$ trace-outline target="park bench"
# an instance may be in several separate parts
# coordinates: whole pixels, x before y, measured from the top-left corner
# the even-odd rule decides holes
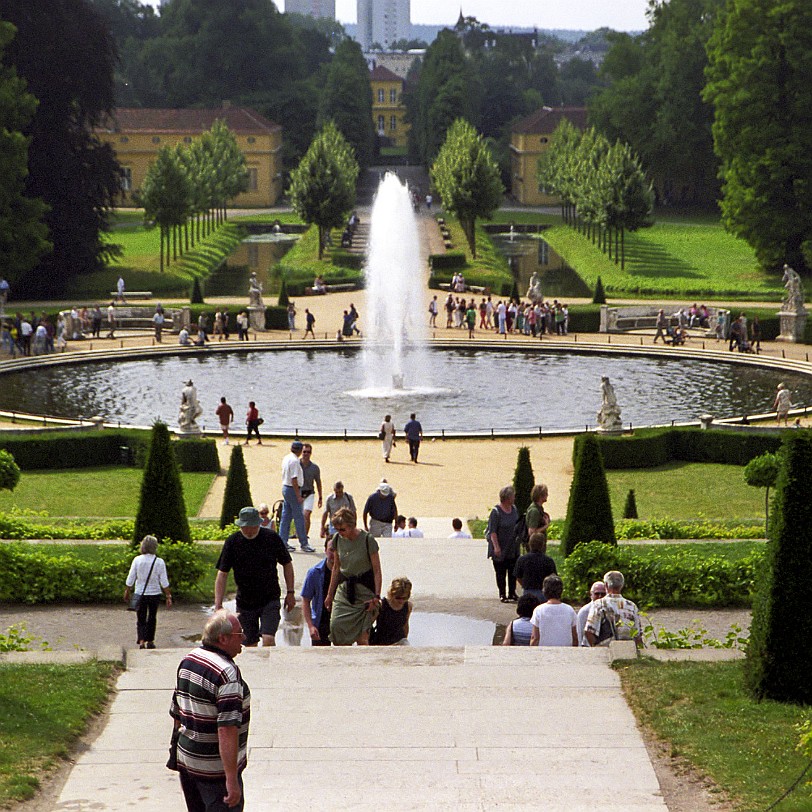
[[[154,329],[153,317],[156,311],[153,306],[124,306],[115,306],[115,326],[117,330],[142,329]],[[190,327],[190,307],[184,307],[180,309],[172,308],[164,308],[164,322],[163,329],[168,332],[178,334],[183,326]],[[77,333],[82,336],[81,324],[75,330],[70,310],[61,311],[65,319],[66,327],[65,337],[69,340]],[[102,332],[106,333],[109,329],[106,309],[103,310]]]
[[[127,300],[146,300],[151,299],[153,295],[151,291],[124,291],[124,298]],[[118,299],[118,292],[114,291],[110,293],[111,299],[115,300]]]
[[[326,293],[344,292],[356,290],[360,288],[360,283],[356,282],[329,284],[325,285]],[[324,295],[319,293],[311,286],[305,287],[304,295],[310,296],[313,295]]]
[[[618,333],[639,330],[655,330],[658,313],[662,306],[656,305],[611,306],[607,305],[601,305],[600,327],[599,331],[605,333]],[[720,312],[729,312],[713,307],[707,307],[708,313],[708,325],[702,328],[707,336],[714,336]],[[673,305],[663,307],[671,325],[677,325],[676,313],[680,308]],[[691,305],[686,305],[684,309],[686,313]]]

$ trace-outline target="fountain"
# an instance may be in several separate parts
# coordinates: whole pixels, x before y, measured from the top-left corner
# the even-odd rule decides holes
[[[368,313],[364,338],[363,361],[365,388],[355,394],[367,397],[388,397],[415,392],[429,361],[425,345],[427,337],[427,321],[424,312],[424,277],[420,256],[417,223],[408,188],[392,173],[387,173],[380,183],[372,209],[367,263],[365,269]]]

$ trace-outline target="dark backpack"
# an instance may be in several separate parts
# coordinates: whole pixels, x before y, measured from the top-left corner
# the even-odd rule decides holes
[[[524,515],[520,515],[514,529],[514,538],[522,551],[526,551],[528,549],[529,539],[529,533],[527,523]]]

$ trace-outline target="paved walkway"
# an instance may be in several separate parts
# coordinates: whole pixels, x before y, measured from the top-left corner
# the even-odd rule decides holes
[[[452,648],[328,649],[294,648],[244,650],[238,661],[253,692],[249,768],[244,775],[248,810],[428,810],[539,809],[564,812],[596,809],[638,812],[666,809],[652,765],[604,650],[526,649],[469,646]],[[176,648],[152,651],[130,650],[106,727],[73,767],[53,809],[75,812],[137,809],[141,812],[172,812],[184,808],[176,777],[164,768],[171,725],[168,709],[180,654]],[[390,541],[381,546],[384,578],[407,571],[419,587],[421,598],[438,593],[449,599],[492,593],[492,576],[479,542],[459,541],[452,556],[434,556],[439,539]],[[611,746],[596,732],[611,731]]]

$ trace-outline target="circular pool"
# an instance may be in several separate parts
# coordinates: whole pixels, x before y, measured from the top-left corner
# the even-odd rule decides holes
[[[361,347],[333,346],[305,349],[270,347],[237,351],[171,354],[130,360],[101,360],[55,364],[3,374],[0,380],[0,409],[65,417],[101,415],[127,424],[150,425],[156,418],[176,426],[181,387],[188,378],[194,380],[204,412],[198,423],[210,430],[218,428],[214,412],[221,396],[226,396],[235,411],[235,426],[241,426],[248,401],[255,400],[268,430],[307,433],[342,432],[375,432],[387,412],[399,427],[416,411],[426,432],[460,432],[581,430],[596,423],[601,375],[608,375],[614,385],[624,424],[637,426],[692,421],[707,411],[720,418],[771,411],[777,383],[783,380],[792,391],[795,405],[812,403],[812,377],[801,373],[736,362],[737,356],[689,357],[676,353],[657,355],[539,347],[471,348],[448,344],[404,354],[404,390],[365,388]]]

